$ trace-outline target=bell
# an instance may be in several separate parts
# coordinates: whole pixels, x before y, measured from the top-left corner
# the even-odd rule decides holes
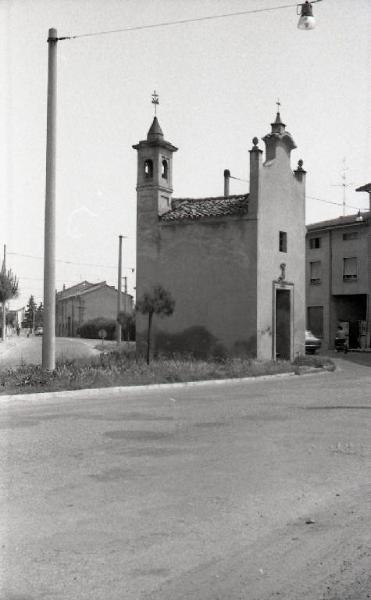
[[[304,4],[299,5],[301,9],[300,17],[298,23],[298,28],[303,30],[307,30],[314,29],[315,25],[315,19],[313,16],[313,11],[312,6],[310,2],[306,0]]]

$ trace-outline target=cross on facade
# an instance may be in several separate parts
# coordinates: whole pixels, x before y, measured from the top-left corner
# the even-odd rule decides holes
[[[155,89],[152,95],[152,101],[151,101],[154,106],[155,111],[155,115],[156,117],[156,113],[157,105],[159,105],[159,97]]]
[[[278,98],[276,103],[277,105],[277,112],[280,112],[280,109],[281,103],[279,99]]]

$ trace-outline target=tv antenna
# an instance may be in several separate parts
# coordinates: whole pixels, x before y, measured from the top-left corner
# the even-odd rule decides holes
[[[346,204],[346,188],[349,187],[353,186],[354,184],[350,182],[348,184],[347,179],[347,174],[346,174],[349,169],[346,165],[346,158],[344,158],[342,162],[343,162],[342,175],[341,174],[342,183],[336,184],[332,184],[332,187],[342,187],[343,189],[343,198],[342,202],[343,212],[343,216],[345,216]]]

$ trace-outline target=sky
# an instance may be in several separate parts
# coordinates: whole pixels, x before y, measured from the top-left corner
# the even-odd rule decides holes
[[[323,0],[313,5],[317,25],[313,31],[299,31],[296,4],[281,0],[0,0],[0,244],[7,249],[7,265],[19,278],[20,297],[10,303],[11,309],[26,305],[31,293],[39,303],[43,298],[47,60],[48,28],[56,27],[59,37],[92,33],[288,5],[280,9],[181,24],[58,41],[56,272],[56,289],[86,280],[117,285],[118,236],[123,234],[123,275],[127,276],[128,293],[135,293],[136,197],[136,152],[131,146],[146,138],[154,113],[150,95],[156,90],[161,101],[156,112],[166,140],[178,147],[173,164],[174,197],[199,197],[223,195],[223,169],[232,171],[231,194],[248,193],[249,153],[254,135],[260,139],[269,132],[280,99],[281,117],[298,146],[292,153],[292,169],[301,158],[307,173],[306,223],[316,222],[341,216],[344,188],[346,193],[346,215],[368,208],[368,194],[355,192],[355,188],[371,181],[371,67],[370,60],[371,0]]]

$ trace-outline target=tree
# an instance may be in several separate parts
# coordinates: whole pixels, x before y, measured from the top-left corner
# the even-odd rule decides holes
[[[128,313],[124,311],[121,311],[118,316],[118,321],[122,328],[124,338],[126,341],[135,340],[135,315]]]
[[[25,328],[34,329],[36,320],[36,316],[37,306],[33,295],[31,295],[28,302],[25,312],[25,317],[23,323],[22,321],[22,326]]]
[[[147,346],[147,364],[149,364],[150,358],[150,352],[151,330],[153,315],[156,314],[161,317],[169,316],[174,312],[175,302],[169,292],[164,289],[161,285],[155,285],[150,292],[145,292],[143,295],[138,301],[136,305],[136,310],[143,314],[148,314]]]
[[[2,340],[5,341],[6,335],[6,302],[18,296],[18,280],[11,270],[6,271],[4,266],[4,264],[0,274],[0,302],[2,305]]]
[[[42,327],[43,325],[43,317],[44,311],[43,304],[41,301],[36,309],[35,316],[35,327]]]

